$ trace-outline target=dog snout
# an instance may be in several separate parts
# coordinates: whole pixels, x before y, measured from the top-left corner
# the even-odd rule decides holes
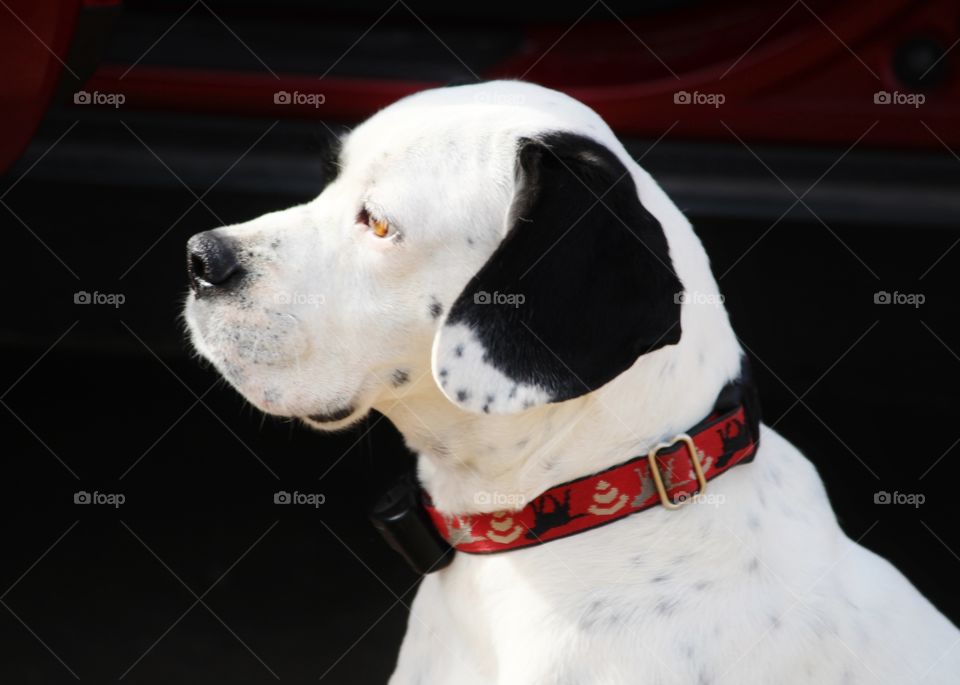
[[[187,243],[187,267],[192,289],[198,295],[206,294],[226,287],[237,280],[242,270],[230,241],[212,231],[207,231],[192,236]]]

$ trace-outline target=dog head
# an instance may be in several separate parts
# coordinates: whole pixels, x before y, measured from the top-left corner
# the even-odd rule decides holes
[[[435,383],[449,401],[469,412],[507,414],[576,398],[602,387],[652,351],[679,342],[682,285],[662,223],[664,212],[682,216],[633,162],[601,119],[584,105],[553,91],[518,82],[498,82],[428,91],[406,98],[373,116],[343,139],[335,177],[313,201],[242,224],[197,234],[187,244],[192,287],[185,313],[195,347],[253,404],[272,414],[305,418],[318,427],[333,429],[348,425],[415,382]],[[653,202],[661,208],[659,219],[647,207]]]

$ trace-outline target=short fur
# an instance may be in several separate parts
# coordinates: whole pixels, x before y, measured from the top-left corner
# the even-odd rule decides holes
[[[591,109],[559,93],[522,82],[497,82],[421,92],[397,102],[362,124],[345,138],[338,176],[314,201],[219,230],[237,244],[244,277],[240,287],[187,300],[186,314],[194,344],[248,400],[271,414],[300,417],[324,431],[350,426],[374,407],[394,422],[418,457],[420,479],[440,510],[450,515],[502,509],[504,499],[522,504],[549,487],[618,464],[702,420],[725,384],[739,373],[741,354],[702,246],[684,216]],[[673,512],[660,506],[592,531],[523,550],[490,556],[457,555],[452,564],[420,584],[392,685],[718,683],[955,683],[960,669],[960,634],[895,568],[843,535],[815,469],[788,441],[764,426],[756,459],[710,482],[715,504],[695,503]],[[481,287],[531,299],[484,306],[470,294]],[[368,214],[389,222],[389,238],[370,231]],[[590,207],[580,231],[571,215]]]

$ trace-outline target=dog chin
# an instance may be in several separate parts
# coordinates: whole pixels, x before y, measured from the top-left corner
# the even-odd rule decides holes
[[[240,394],[259,410],[267,414],[284,418],[299,418],[312,427],[324,430],[336,430],[351,425],[361,419],[369,411],[367,406],[356,400],[341,403],[314,404],[312,400],[287,396],[283,393],[276,390],[272,384],[263,385],[246,374],[230,374],[222,373]],[[238,382],[229,375],[243,375],[247,382]]]
[[[267,414],[283,418],[299,418],[307,425],[313,428],[324,431],[336,431],[350,426],[362,419],[368,413],[369,408],[354,402],[340,406],[333,405],[329,408],[318,410],[312,407],[308,409],[297,403],[289,405],[283,403],[268,390],[259,389],[253,390],[231,382],[237,391],[259,410]]]
[[[301,417],[305,424],[313,428],[323,431],[335,431],[346,428],[354,424],[363,418],[367,414],[369,410],[365,408],[360,408],[353,404],[331,411],[316,413]]]

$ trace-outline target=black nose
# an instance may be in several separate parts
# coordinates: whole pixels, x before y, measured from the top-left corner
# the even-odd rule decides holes
[[[212,231],[208,231],[192,236],[187,243],[187,266],[192,288],[197,295],[215,288],[222,288],[241,273],[241,267],[237,261],[235,253],[228,240]]]

